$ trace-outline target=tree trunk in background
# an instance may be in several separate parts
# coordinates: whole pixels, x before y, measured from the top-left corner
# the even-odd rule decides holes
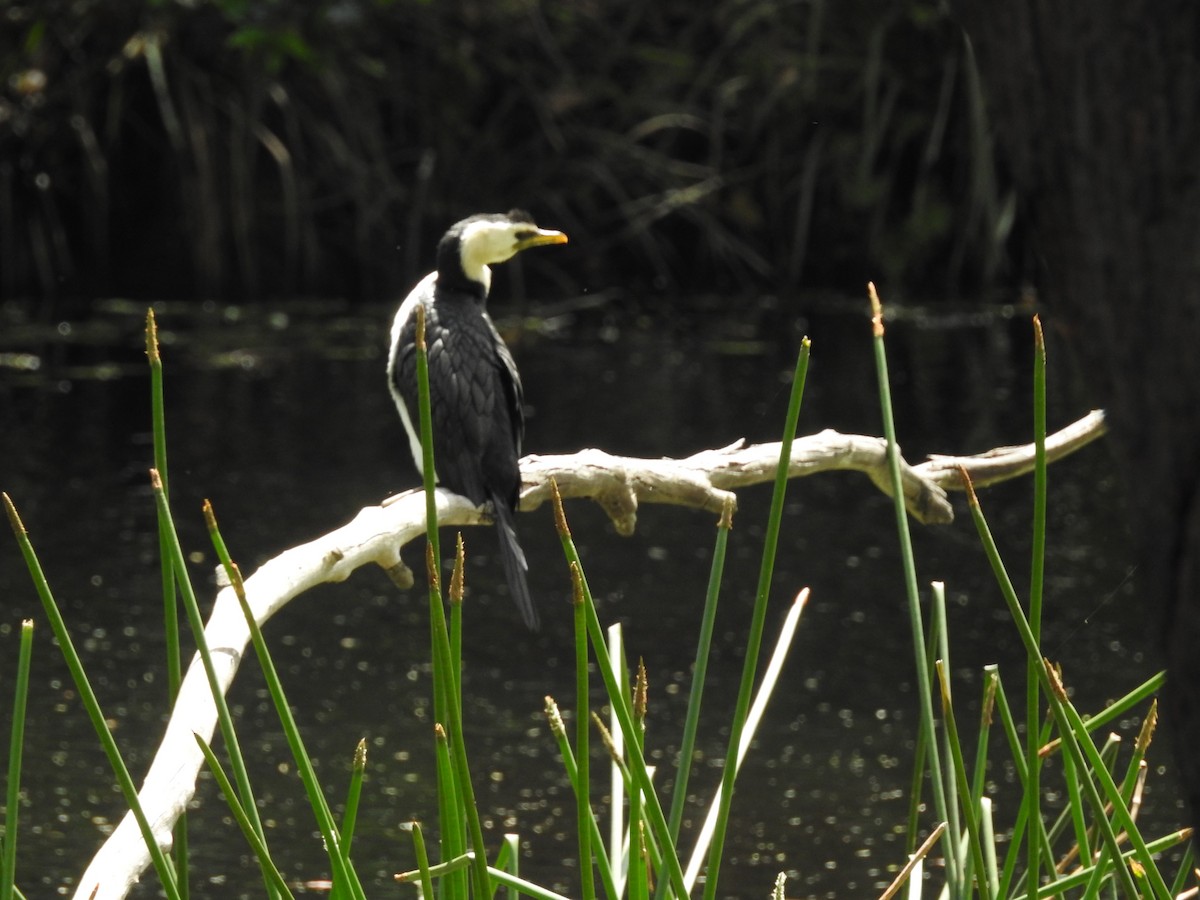
[[[1138,584],[1147,609],[1162,626],[1169,681],[1163,708],[1195,824],[1200,824],[1200,60],[1200,4],[1192,0],[1008,0],[952,0],[976,52],[1001,159],[1010,167],[1022,202],[1050,334],[1064,333],[1098,399],[1111,413],[1114,442],[1140,546]]]

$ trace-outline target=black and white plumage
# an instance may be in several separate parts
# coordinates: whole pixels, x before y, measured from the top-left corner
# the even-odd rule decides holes
[[[420,281],[404,300],[393,322],[388,367],[389,386],[406,431],[418,470],[424,469],[419,424],[416,354],[416,307],[424,306],[434,452],[435,477],[441,485],[481,506],[489,503],[497,525],[502,559],[509,588],[527,626],[536,630],[539,619],[526,580],[527,563],[513,527],[521,483],[519,465],[524,428],[522,385],[513,357],[485,311],[491,280],[490,265],[504,262],[528,247],[567,242],[564,233],[537,228],[529,214],[515,209],[507,214],[481,214],[459,221],[448,230],[437,246],[436,270]]]

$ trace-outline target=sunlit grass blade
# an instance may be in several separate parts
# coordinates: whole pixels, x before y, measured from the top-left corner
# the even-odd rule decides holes
[[[636,762],[632,757],[627,767],[621,741],[620,721],[615,733],[608,729],[599,715],[594,710],[591,714],[591,721],[610,760],[613,783],[619,787],[621,795],[630,797],[630,807],[639,792],[630,768]],[[612,809],[612,820],[621,822],[622,829],[612,842],[610,856],[613,866],[613,874],[616,884],[616,896],[623,896],[628,892],[629,862],[630,849],[628,821],[623,807]],[[636,761],[644,766],[644,760],[639,755]],[[653,770],[648,770],[652,780]]]
[[[728,536],[732,527],[733,503],[727,502],[718,523],[716,539],[692,675],[689,698],[680,745],[677,771],[672,790],[672,802],[669,817],[669,832],[673,842],[678,840],[686,802],[688,785],[694,755],[703,695],[727,548]],[[665,881],[657,894],[661,898],[665,885]]]
[[[920,817],[926,806],[923,797],[923,788],[927,771],[926,766],[926,735],[923,729],[918,728],[911,767],[912,771],[910,789],[906,842],[908,855],[912,857],[917,847],[916,842],[920,835]],[[931,615],[925,639],[925,655],[927,672],[933,673],[935,662],[938,656],[938,624]],[[947,820],[947,827],[951,829],[951,824]]]
[[[722,778],[722,793],[711,846],[707,861],[704,900],[712,900],[716,897],[725,838],[730,817],[741,737],[750,707],[764,628],[787,486],[792,445],[796,434],[808,368],[811,343],[804,337],[798,354],[794,372],[768,519],[763,541],[763,550],[753,611],[746,641],[742,673],[737,700],[729,726],[729,738]]]
[[[520,844],[519,835],[512,833],[505,833],[494,868],[520,878]],[[515,900],[520,895],[518,890],[510,888],[505,891],[509,900]]]
[[[431,900],[435,896],[428,855],[421,826],[418,821],[412,821],[411,826],[415,856],[417,860],[422,900]]]
[[[581,560],[570,533],[557,484],[551,483],[556,525],[568,565],[574,563],[579,569],[588,621],[588,630],[598,669],[604,681],[612,710],[616,714],[627,745],[633,738],[636,728],[630,706],[617,680]],[[680,898],[686,897],[688,892],[684,886],[682,869],[669,836],[666,819],[647,768],[638,755],[630,755],[630,770],[634,782],[643,791],[649,823],[663,851],[663,863],[674,890]]]
[[[627,895],[631,900],[645,900],[648,896],[648,880],[646,867],[647,853],[644,825],[642,792],[634,787],[629,794],[628,830]],[[633,710],[635,725],[634,741],[627,746],[629,753],[636,754],[645,765],[644,740],[648,698],[647,672],[640,657],[633,689]]]
[[[182,681],[182,661],[174,563],[170,550],[170,524],[159,517],[158,524],[164,615],[164,641],[167,658],[168,701],[173,705]],[[169,499],[167,464],[167,454],[163,366],[159,348],[157,326],[153,309],[148,309],[146,321],[146,350],[151,376],[151,410],[154,468],[159,474],[164,493]]]
[[[462,649],[464,618],[463,604],[465,592],[465,545],[461,531],[456,533],[456,548],[454,565],[452,571],[447,598],[449,602],[450,613],[449,626],[449,639],[451,654],[451,667],[450,674],[455,678],[454,689],[460,699],[462,694],[461,681],[463,667],[462,658]]]
[[[280,897],[292,898],[292,893],[274,863],[266,846],[254,829],[252,822],[244,807],[239,801],[237,792],[208,743],[200,735],[195,735],[196,741],[222,794],[225,798],[235,820],[258,861],[265,880],[271,884]]]
[[[487,871],[492,881],[499,885],[507,887],[511,895],[527,896],[537,900],[571,900],[569,898],[502,870],[488,866]]]
[[[485,870],[492,881],[498,885],[505,886],[517,892],[522,896],[528,896],[540,900],[570,900],[570,898],[554,892],[495,867],[487,866]],[[473,852],[439,864],[428,866],[428,872],[434,878],[440,878],[451,872],[467,868],[473,865]],[[422,874],[418,869],[396,874],[395,880],[402,883],[411,883],[420,880]]]
[[[20,635],[16,675],[14,681],[14,689],[8,761],[6,779],[6,799],[2,851],[0,855],[0,900],[12,900],[15,891],[19,812],[21,793],[21,779],[24,736],[32,654],[33,620],[22,620]]]
[[[993,668],[985,670],[985,682],[983,688],[975,761],[973,766],[974,778],[971,790],[972,801],[977,804],[983,800],[986,787],[988,754],[995,702],[995,694],[999,686],[998,673]]]
[[[170,900],[180,900],[176,876],[172,865],[160,847],[138,799],[137,790],[121,755],[70,635],[25,528],[10,497],[5,492],[1,497],[36,590],[79,695],[127,803],[141,832],[162,887]]]
[[[624,750],[624,737],[621,729],[616,706],[610,703],[609,724],[607,730],[598,722],[597,727],[609,752],[610,813],[609,820],[609,858],[617,864],[614,873],[619,895],[624,894],[627,874],[627,843],[628,831],[626,827],[625,804],[630,782],[628,772],[623,764]],[[633,702],[621,623],[615,622],[607,629],[606,638],[613,679],[618,686],[625,705]]]
[[[947,785],[958,785],[961,768],[957,767],[951,740],[957,740],[953,709],[949,701],[949,684],[945,682],[942,670],[950,664],[950,650],[945,601],[944,585],[940,582],[932,582],[931,589],[929,640],[924,657],[932,661],[930,669],[941,690],[943,720],[946,726],[942,731],[942,760],[945,767],[943,777]],[[970,811],[961,809],[961,805],[969,802],[959,790],[948,790],[946,816],[951,837],[946,843],[947,854],[953,853],[955,859],[946,866],[948,879],[952,874],[957,878],[950,895],[969,895],[972,874],[975,870],[969,858],[974,843],[975,830],[972,826],[964,837],[963,824]]]
[[[441,879],[448,874],[458,871],[463,871],[468,869],[472,863],[472,854],[468,852],[435,864],[428,864],[428,873],[431,878]],[[421,881],[423,872],[419,869],[397,873],[394,878],[398,883],[411,883]]]
[[[985,867],[985,874],[988,896],[999,899],[999,877],[995,838],[992,800],[987,797],[981,797],[977,800],[980,813],[979,821],[980,825],[980,842],[983,850]]]
[[[935,666],[942,700],[942,706],[953,776],[960,801],[960,811],[966,827],[968,844],[971,858],[963,861],[963,869],[968,872],[973,871],[978,882],[980,896],[988,896],[985,892],[987,868],[984,861],[977,811],[971,801],[970,781],[967,774],[953,706],[950,686],[943,662],[939,660]],[[961,886],[965,894],[971,894],[969,881]]]
[[[545,713],[551,732],[557,743],[566,774],[576,796],[576,802],[580,804],[580,799],[582,787],[579,782],[577,762],[569,741],[566,728],[557,705],[552,697],[546,696],[545,701]],[[593,815],[587,824],[591,835],[590,842],[595,865],[607,898],[615,898],[620,897],[622,892],[615,881],[610,862],[610,854],[606,848],[597,818]],[[617,781],[624,786],[624,780],[618,774]]]
[[[169,523],[157,516],[166,662],[167,690],[168,703],[173,707],[182,682],[182,659],[175,569],[170,549]],[[151,377],[151,411],[154,469],[159,472],[164,492],[168,497],[167,453],[163,367],[159,346],[156,320],[152,308],[147,310],[146,325],[146,351]],[[173,854],[178,872],[188,871],[188,840],[186,809],[179,817],[174,828]],[[180,894],[186,899],[188,895],[187,879],[180,879]]]
[[[442,838],[441,857],[445,859],[465,855],[468,850],[467,832],[468,826],[448,735],[444,725],[439,722],[435,727],[435,758],[439,789],[438,798]],[[465,549],[460,532],[457,537],[455,561],[449,585],[450,612],[449,633],[450,662],[448,666],[434,668],[435,692],[444,697],[452,695],[461,701],[461,647],[463,616],[462,599],[465,586]],[[463,869],[451,873],[440,883],[445,897],[465,896],[469,890],[470,872]],[[441,609],[439,571],[432,544],[427,544],[427,565],[430,589],[430,603]]]
[[[367,757],[367,748],[366,739],[362,738],[356,747],[352,764],[351,775],[340,832],[343,847],[347,856],[351,854],[353,841],[365,772]]]
[[[920,705],[920,724],[927,750],[935,812],[940,821],[949,821],[947,793],[936,735],[931,678],[925,659],[924,629],[913,549],[901,482],[899,449],[892,406],[885,342],[882,305],[873,284],[868,284],[868,293],[872,308],[873,342],[884,434],[887,442],[888,463],[896,523],[903,569],[917,676],[918,698]],[[947,865],[947,882],[952,885],[959,885],[959,876],[955,866],[955,853],[947,851],[946,855]],[[958,836],[951,834],[950,847],[955,844]]]
[[[434,725],[435,755],[435,769],[438,786],[437,798],[441,831],[441,861],[467,856],[466,826],[447,732],[441,722]],[[454,896],[465,896],[469,889],[469,872],[464,868],[451,873],[442,883],[447,894]]]
[[[767,704],[776,685],[802,613],[809,596],[809,589],[805,588],[798,594],[784,619],[761,683],[746,720],[746,726],[742,733],[735,764],[739,768],[750,747],[756,730],[765,712]],[[685,884],[690,888],[697,879],[721,810],[718,796],[711,801],[705,820],[697,836],[695,846],[684,876]],[[718,794],[723,789],[718,786]]]

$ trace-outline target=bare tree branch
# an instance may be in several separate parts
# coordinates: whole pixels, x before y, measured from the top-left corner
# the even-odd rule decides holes
[[[633,533],[639,503],[667,503],[698,508],[719,516],[735,489],[773,480],[781,444],[746,445],[740,441],[725,448],[703,451],[681,460],[622,458],[593,449],[566,456],[529,456],[522,460],[522,510],[534,509],[548,498],[551,479],[555,479],[564,498],[591,498],[604,508],[621,534]],[[290,600],[321,583],[343,581],[362,565],[373,563],[383,567],[402,588],[412,586],[412,574],[400,559],[400,548],[425,532],[424,493],[415,489],[361,510],[351,522],[315,540],[277,555],[244,581],[247,598],[257,622],[263,624]],[[173,825],[193,795],[202,760],[193,734],[211,740],[216,722],[216,708],[199,658],[194,656],[181,688],[170,722],[144,782],[139,798],[161,846],[170,846]],[[1033,468],[1033,445],[994,449],[978,456],[938,457],[914,467],[900,460],[905,503],[912,517],[927,523],[949,523],[954,516],[945,491],[961,488],[957,467],[965,467],[977,487],[1024,474]],[[866,473],[879,488],[890,494],[886,446],[883,439],[827,431],[795,440],[789,469],[793,478],[834,470],[857,470]],[[132,815],[126,816],[93,858],[74,895],[77,900],[123,898],[149,865],[149,855]],[[220,590],[205,630],[222,691],[229,689],[249,640],[248,628],[231,588]],[[1105,433],[1103,412],[1095,411],[1047,439],[1047,459],[1055,462]],[[438,520],[442,525],[474,526],[491,520],[465,499],[441,489],[437,491]]]

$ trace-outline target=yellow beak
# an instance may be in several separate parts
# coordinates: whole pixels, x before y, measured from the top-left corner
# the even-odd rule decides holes
[[[518,251],[537,246],[556,244],[564,244],[568,242],[568,237],[564,232],[539,228],[532,232],[521,237],[517,242],[516,246]]]

